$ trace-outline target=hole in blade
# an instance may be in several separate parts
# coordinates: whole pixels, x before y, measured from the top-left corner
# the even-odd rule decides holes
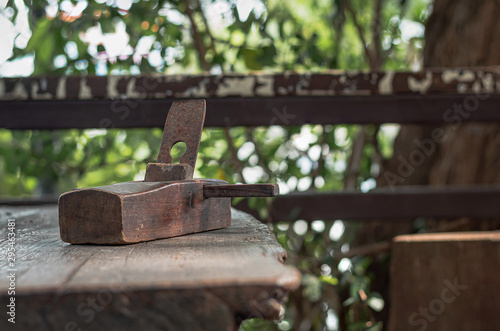
[[[174,144],[171,149],[171,154],[173,161],[172,159],[172,164],[180,163],[180,158],[186,153],[187,147],[186,143],[185,143],[181,141]]]

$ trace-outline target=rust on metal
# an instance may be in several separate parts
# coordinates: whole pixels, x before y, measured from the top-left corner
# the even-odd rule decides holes
[[[147,166],[144,182],[170,181],[175,181],[179,180],[192,179],[194,171],[193,167],[187,164],[177,164],[155,163],[149,163]]]
[[[205,118],[206,108],[206,100],[188,100],[184,101],[178,101],[174,102],[168,114],[164,129],[164,132],[158,156],[157,163],[162,163],[173,164],[171,150],[174,145],[179,142],[185,142],[187,150],[180,159],[180,163],[189,164],[194,170],[197,157],[201,135]]]

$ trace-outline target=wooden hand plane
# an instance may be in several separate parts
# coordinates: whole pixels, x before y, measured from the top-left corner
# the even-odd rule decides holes
[[[225,181],[217,179],[193,179],[193,175],[206,111],[206,100],[175,101],[168,113],[157,162],[148,164],[144,181],[136,181],[91,188],[76,189],[61,195],[58,200],[60,233],[63,241],[75,244],[127,244],[178,236],[226,227],[231,224],[231,197],[264,197],[278,195],[278,188],[277,184],[229,185]],[[173,146],[179,142],[185,142],[187,149],[180,159],[180,163],[174,165],[171,151]]]

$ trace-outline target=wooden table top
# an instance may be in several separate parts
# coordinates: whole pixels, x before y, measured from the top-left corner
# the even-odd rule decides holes
[[[26,329],[94,329],[102,327],[121,329],[131,329],[146,327],[150,329],[175,329],[188,327],[194,330],[217,329],[235,329],[241,320],[252,317],[275,319],[279,317],[286,294],[299,286],[300,274],[296,269],[282,264],[286,257],[286,252],[277,242],[268,228],[247,214],[236,210],[232,211],[232,225],[228,228],[173,238],[120,246],[74,245],[64,243],[59,237],[57,205],[34,207],[0,207],[0,253],[5,257],[9,248],[7,219],[15,219],[15,267],[16,327],[22,326]],[[9,279],[2,274],[0,282],[2,304],[7,304],[11,298],[6,291],[9,287]],[[2,273],[7,273],[10,266],[5,258],[2,262]],[[2,317],[0,328],[9,323]]]

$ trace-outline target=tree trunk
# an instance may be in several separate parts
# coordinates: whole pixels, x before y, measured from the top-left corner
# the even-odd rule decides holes
[[[426,67],[445,66],[477,66],[500,65],[500,48],[496,43],[500,38],[500,2],[495,0],[436,0],[433,12],[427,24],[426,33],[426,44],[424,52],[424,63]],[[469,123],[457,127],[449,126],[445,128],[448,138],[442,145],[429,174],[428,182],[432,185],[500,184],[500,125],[496,123],[486,124]],[[484,228],[485,224],[479,227]]]

